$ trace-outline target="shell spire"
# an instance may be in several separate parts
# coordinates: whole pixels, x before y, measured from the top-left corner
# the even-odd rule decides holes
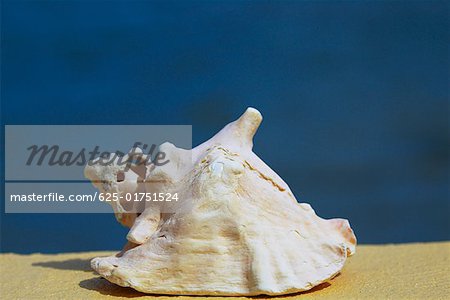
[[[249,107],[239,119],[232,123],[230,125],[236,128],[232,131],[236,134],[236,138],[241,139],[243,145],[248,145],[251,149],[253,145],[253,138],[263,119],[261,113],[257,110],[251,107]]]

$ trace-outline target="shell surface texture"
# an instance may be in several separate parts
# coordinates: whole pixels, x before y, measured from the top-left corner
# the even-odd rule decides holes
[[[181,295],[276,295],[294,293],[307,290],[334,277],[341,271],[348,256],[355,254],[356,238],[346,219],[321,219],[308,203],[298,203],[287,184],[252,151],[254,135],[262,120],[261,114],[255,108],[248,108],[240,118],[226,126],[209,140],[191,150],[178,148],[167,142],[159,147],[167,156],[170,162],[162,166],[138,165],[126,170],[121,166],[113,164],[107,166],[87,165],[84,173],[100,191],[119,194],[140,192],[171,193],[179,195],[177,201],[172,201],[169,207],[162,202],[130,203],[123,201],[111,202],[117,221],[130,228],[124,249],[115,256],[94,258],[91,263],[92,268],[110,282],[146,293]]]

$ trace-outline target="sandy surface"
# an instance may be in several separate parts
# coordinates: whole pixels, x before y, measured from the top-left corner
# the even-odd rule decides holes
[[[371,246],[358,246],[356,255],[350,258],[342,273],[333,279],[307,292],[284,296],[281,298],[317,299],[450,299],[450,242],[440,243],[414,244]],[[130,288],[123,288],[110,283],[90,270],[89,262],[91,258],[110,254],[113,252],[87,252],[52,255],[34,254],[30,255],[0,254],[0,299],[100,299],[141,298],[178,299],[191,297],[147,295],[137,292]],[[205,297],[195,297],[194,300],[198,300]],[[253,298],[270,298],[262,296]],[[231,299],[229,296],[222,299]]]

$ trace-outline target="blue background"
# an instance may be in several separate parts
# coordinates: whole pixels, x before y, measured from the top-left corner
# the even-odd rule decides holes
[[[446,240],[450,239],[449,216],[449,7],[448,2],[387,2],[322,2],[234,2],[230,1],[174,2],[2,1],[1,56],[1,124],[193,124],[193,145],[210,137],[224,125],[236,118],[249,106],[258,107],[265,119],[255,139],[255,152],[286,180],[299,201],[311,203],[320,217],[348,217],[361,243],[383,243]],[[119,225],[112,214],[94,215],[7,214],[1,213],[1,251],[28,252],[57,252],[104,249],[119,249],[124,243],[127,230]]]

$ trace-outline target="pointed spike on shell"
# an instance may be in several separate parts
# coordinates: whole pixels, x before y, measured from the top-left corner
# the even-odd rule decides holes
[[[248,108],[247,108],[243,115],[236,121],[236,125],[237,127],[248,140],[248,141],[252,141],[253,138],[263,119],[261,114],[257,109],[250,107]]]
[[[225,134],[228,139],[235,139],[240,142],[240,146],[252,149],[253,145],[253,138],[263,119],[261,114],[256,108],[249,107],[237,120],[229,124],[229,126],[224,128],[224,130],[226,129],[227,134]]]

